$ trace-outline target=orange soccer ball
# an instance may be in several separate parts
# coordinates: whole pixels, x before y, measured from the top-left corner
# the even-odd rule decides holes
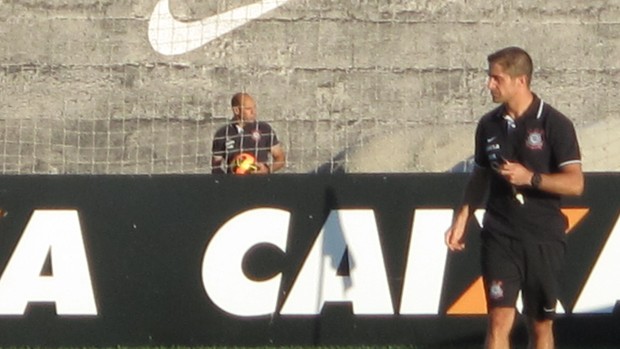
[[[258,165],[257,167],[256,159],[251,154],[245,153],[241,153],[236,156],[233,161],[233,173],[238,174],[247,174],[252,173],[258,170]]]

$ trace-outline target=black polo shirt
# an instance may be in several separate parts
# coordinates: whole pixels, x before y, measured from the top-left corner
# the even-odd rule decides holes
[[[228,166],[239,153],[248,153],[254,156],[258,162],[264,163],[268,162],[271,148],[280,143],[273,129],[267,122],[257,121],[252,123],[248,123],[241,127],[235,122],[230,123],[217,130],[214,136],[212,147],[212,156],[220,156],[224,158],[223,163],[227,165],[228,173],[231,169]]]
[[[574,163],[582,163],[577,137],[572,122],[564,115],[534,95],[534,100],[523,116],[515,120],[508,116],[503,105],[484,115],[479,121],[476,133],[475,161],[477,165],[486,168],[492,168],[504,159],[518,162],[532,171],[540,173],[557,173],[562,166]],[[560,210],[560,196],[528,187],[515,188],[496,172],[492,170],[483,228],[491,233],[500,233],[524,241],[551,241],[564,240],[567,222]],[[524,199],[523,205],[516,199],[515,191],[521,193]]]

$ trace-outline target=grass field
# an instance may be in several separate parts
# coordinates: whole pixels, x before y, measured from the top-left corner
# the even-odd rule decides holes
[[[58,347],[54,349],[482,349],[481,345],[428,346],[402,345],[377,345],[373,346],[367,345],[359,346],[197,346],[193,347],[183,346],[171,346],[167,347],[161,346],[144,346],[128,347],[124,346],[106,347]],[[581,346],[563,345],[556,348],[559,349],[617,349],[617,346]],[[10,347],[10,349],[45,349],[44,347]],[[514,345],[512,349],[526,349],[526,345]],[[1,349],[9,349],[8,347]]]
[[[449,345],[435,346],[413,345],[385,345],[331,346],[133,346],[97,347],[54,347],[54,349],[481,349],[482,345],[470,345]],[[617,349],[617,346],[569,345],[560,345],[555,349]],[[0,349],[45,349],[45,347],[23,347],[18,346],[14,347],[0,347]],[[514,345],[511,349],[526,349],[527,345]]]
[[[275,347],[271,346],[249,347],[198,347],[186,348],[182,347],[166,348],[156,348],[159,349],[480,349],[483,347],[478,345],[452,346],[421,346],[390,345],[386,346],[287,346]],[[558,346],[557,349],[616,349],[619,347],[609,346]],[[526,349],[526,345],[520,346],[513,346],[513,349]],[[112,349],[122,349],[120,348],[109,348]],[[153,348],[142,348],[145,349],[155,349]]]
[[[387,346],[293,346],[271,347],[267,346],[257,347],[179,347],[161,348],[163,347],[156,348],[152,347],[136,348],[124,348],[120,347],[110,348],[108,349],[481,349],[482,347],[477,345],[473,346],[413,346],[415,345],[408,346],[404,345],[394,346],[391,345]],[[617,347],[607,346],[558,346],[557,349],[617,349]],[[514,346],[513,349],[526,349],[526,346]],[[106,349],[104,348],[97,348],[100,349]]]
[[[335,345],[331,346],[323,345],[318,345],[314,346],[308,345],[294,345],[272,346],[228,346],[224,345],[220,346],[145,346],[141,345],[135,346],[102,346],[72,347],[54,346],[53,349],[480,349],[484,346],[476,344],[466,344],[464,345],[370,345]],[[557,345],[555,349],[618,349],[618,346],[608,345],[587,345]],[[46,349],[46,346],[37,346],[33,347],[27,346],[12,346],[8,347],[0,347],[0,349]],[[512,345],[512,349],[528,349],[524,344]]]

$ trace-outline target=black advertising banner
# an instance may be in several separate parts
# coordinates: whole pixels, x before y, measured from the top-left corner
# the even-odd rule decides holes
[[[374,175],[305,175],[245,176],[1,176],[0,190],[0,346],[217,345],[302,345],[445,344],[481,343],[485,327],[485,308],[478,261],[478,235],[484,211],[480,209],[470,223],[468,247],[463,253],[449,254],[442,240],[467,179],[463,174]],[[620,254],[619,204],[620,176],[613,174],[588,174],[584,197],[565,199],[563,211],[568,220],[568,252],[556,328],[559,343],[620,343],[620,317],[616,305],[620,295],[620,274],[617,267]],[[522,323],[514,335],[522,339]]]

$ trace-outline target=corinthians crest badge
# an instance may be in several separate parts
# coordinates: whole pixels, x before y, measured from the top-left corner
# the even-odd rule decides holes
[[[544,131],[539,129],[533,129],[535,130],[530,130],[528,131],[528,135],[526,139],[526,144],[529,149],[535,150],[539,150],[543,148],[544,142]]]

